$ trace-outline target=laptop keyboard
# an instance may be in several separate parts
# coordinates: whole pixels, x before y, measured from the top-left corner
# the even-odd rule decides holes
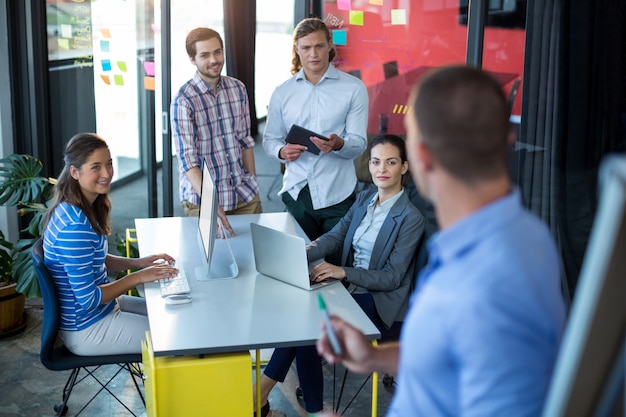
[[[181,267],[177,265],[178,270],[178,274],[175,276],[158,280],[160,285],[160,293],[162,297],[166,297],[171,295],[182,294],[186,294],[190,292],[189,284],[185,272]]]

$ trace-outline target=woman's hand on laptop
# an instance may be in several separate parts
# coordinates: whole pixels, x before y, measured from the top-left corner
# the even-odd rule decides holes
[[[310,280],[313,282],[320,282],[329,279],[342,279],[346,277],[346,273],[343,267],[336,266],[327,262],[322,262],[314,267],[310,274]]]

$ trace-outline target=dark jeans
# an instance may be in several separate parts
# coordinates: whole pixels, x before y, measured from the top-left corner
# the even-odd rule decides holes
[[[283,382],[290,368],[295,357],[299,383],[302,390],[306,412],[315,413],[323,409],[323,379],[321,361],[314,345],[288,348],[276,348],[264,372],[269,377],[276,381]],[[402,322],[394,322],[388,329],[380,318],[377,312],[372,295],[368,293],[352,294],[354,299],[381,332],[381,340],[395,340],[399,339]]]
[[[322,372],[321,359],[316,350],[316,346],[312,345],[287,348],[279,348],[275,349],[271,358],[263,373],[275,381],[283,382],[295,357],[296,363],[299,382],[302,390],[305,404],[305,408],[308,413],[317,413],[323,409],[323,377]]]
[[[358,294],[352,294],[353,298],[379,330],[381,333],[381,338],[378,340],[399,340],[400,332],[402,326],[402,322],[393,322],[391,326],[388,328],[379,316],[376,309],[373,297],[370,293],[360,293]]]
[[[354,192],[347,198],[343,201],[335,205],[314,211],[309,188],[308,183],[300,192],[296,201],[286,192],[281,195],[282,200],[288,211],[296,220],[311,241],[316,239],[333,228],[349,210],[356,200],[356,195]],[[327,261],[336,265],[339,265],[341,261],[341,253],[336,253],[326,257]]]

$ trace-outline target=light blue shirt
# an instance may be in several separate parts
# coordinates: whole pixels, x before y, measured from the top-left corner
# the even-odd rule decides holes
[[[429,242],[429,263],[419,277],[419,289],[414,293],[401,336],[398,384],[388,415],[393,417],[416,416],[540,416],[557,355],[565,320],[565,309],[560,288],[560,264],[556,248],[546,227],[536,218],[522,208],[518,190],[434,235]]]
[[[306,80],[302,69],[274,91],[269,104],[266,128],[264,133],[263,146],[269,156],[285,164],[286,169],[283,178],[283,185],[278,194],[288,192],[296,201],[300,191],[308,184],[314,210],[325,208],[339,203],[344,200],[354,191],[357,181],[353,160],[357,158],[365,149],[367,144],[368,106],[367,90],[362,81],[329,65],[328,71],[316,85]],[[324,136],[329,136],[334,133],[346,141],[340,150],[315,155],[305,151],[296,161],[290,162],[279,159],[279,151],[285,144],[285,137],[294,123]]]
[[[353,267],[367,269],[369,268],[372,251],[382,225],[391,209],[395,203],[405,190],[401,191],[381,204],[377,206],[378,193],[375,193],[368,206],[366,214],[357,228],[354,235],[353,242],[354,256]]]

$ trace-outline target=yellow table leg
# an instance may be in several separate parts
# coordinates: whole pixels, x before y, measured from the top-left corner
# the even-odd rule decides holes
[[[131,233],[136,233],[136,229],[132,229],[128,228],[126,230],[125,242],[126,250],[126,257],[129,258],[131,257],[130,248],[131,250],[131,242],[134,243],[138,242],[136,237],[131,237]],[[126,274],[130,274],[132,272],[131,269],[128,269]],[[128,290],[128,295],[132,295],[132,290]]]
[[[256,416],[261,417],[261,392],[260,377],[261,379],[260,366],[261,361],[260,358],[260,349],[256,349],[255,361],[255,370],[256,380],[255,384],[256,394]]]
[[[378,388],[378,374],[377,372],[373,372],[372,379],[372,411],[371,416],[373,417],[377,417],[377,410]],[[379,346],[376,340],[373,340],[372,344],[375,346]]]

